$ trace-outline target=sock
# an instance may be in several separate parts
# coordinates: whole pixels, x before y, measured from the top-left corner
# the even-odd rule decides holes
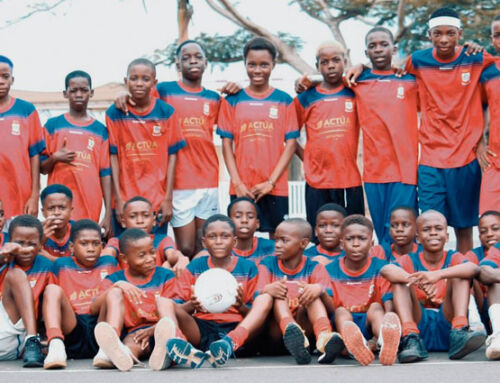
[[[402,333],[403,337],[408,335],[411,333],[419,334],[419,330],[417,326],[416,322],[406,322],[402,323]]]
[[[452,323],[451,324],[453,329],[460,329],[467,326],[468,325],[468,321],[467,317],[463,316],[457,316],[452,319]]]
[[[175,337],[178,338],[185,340],[187,340],[185,336],[179,328],[176,328],[175,331]]]
[[[48,328],[46,332],[48,342],[49,344],[52,339],[59,339],[64,340],[64,336],[61,329],[59,328]]]
[[[292,317],[284,317],[280,322],[279,324],[282,334],[284,334],[287,326],[291,323],[295,321],[294,320]]]
[[[320,333],[323,332],[331,332],[332,330],[331,325],[329,321],[326,317],[322,317],[318,319],[313,323],[313,330],[316,337],[317,338]]]
[[[239,326],[237,326],[234,330],[230,331],[223,339],[227,337],[230,341],[233,347],[233,352],[235,351],[244,344],[247,339],[249,335],[249,331],[245,327]]]
[[[500,304],[498,303],[494,303],[496,304],[491,304],[488,310],[490,320],[492,328],[492,333],[494,334],[498,332],[500,332]]]
[[[481,320],[476,301],[473,295],[471,295],[469,300],[468,313],[468,317],[469,323],[476,323],[481,322]]]

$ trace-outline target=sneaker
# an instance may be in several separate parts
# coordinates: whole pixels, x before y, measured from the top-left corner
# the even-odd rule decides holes
[[[450,338],[449,358],[453,360],[461,359],[467,355],[481,347],[484,344],[486,336],[482,331],[472,331],[467,327],[459,329],[451,329],[449,340]]]
[[[362,365],[368,365],[372,363],[375,358],[358,326],[352,321],[348,321],[344,323],[342,336],[347,349],[352,356]]]
[[[486,357],[490,360],[496,360],[500,359],[500,332],[490,335],[486,340]]]
[[[121,341],[114,328],[106,322],[99,322],[96,326],[94,331],[96,340],[99,346],[109,358],[115,367],[122,371],[128,371],[134,366],[134,360],[131,355],[130,351]]]
[[[150,368],[157,371],[162,370],[167,368],[171,366],[171,361],[167,354],[167,349],[166,347],[167,341],[175,335],[175,330],[176,326],[171,319],[165,317],[160,320],[156,325],[154,333],[155,346],[150,356],[149,360],[149,364]]]
[[[170,359],[177,364],[182,365],[188,365],[193,369],[201,367],[204,362],[208,357],[207,354],[193,347],[190,343],[183,339],[179,338],[171,338],[166,342],[167,348],[167,352]]]
[[[382,365],[392,365],[396,361],[401,335],[401,324],[398,316],[394,312],[389,312],[384,315],[380,333],[380,340],[381,346],[379,354],[379,360]]]
[[[67,355],[65,350],[65,346],[63,340],[58,338],[55,338],[50,341],[48,348],[48,352],[45,358],[43,365],[44,369],[54,369],[63,368],[67,367]]]
[[[318,335],[318,338],[316,344],[317,349],[321,352],[321,354],[318,359],[318,363],[323,364],[329,364],[333,362],[336,358],[341,353],[345,346],[340,334],[333,332],[323,332]]]
[[[285,346],[290,353],[295,359],[298,364],[309,364],[311,360],[311,356],[307,348],[310,345],[303,331],[297,323],[292,322],[287,325],[283,338]]]
[[[480,322],[470,322],[469,325],[470,329],[473,331],[483,332],[485,335],[487,334],[485,326],[482,322],[478,321]]]
[[[110,369],[115,367],[112,362],[102,349],[100,347],[96,355],[94,356],[93,361],[93,366],[97,368],[104,369]]]
[[[216,368],[216,367],[224,365],[233,353],[233,346],[228,340],[224,339],[219,340],[211,343],[209,347],[209,351],[207,353],[209,361],[212,367]]]
[[[411,333],[403,337],[402,336],[399,346],[399,350],[398,359],[400,363],[411,363],[419,361],[428,358],[428,353],[424,346],[423,342],[418,333]]]
[[[42,367],[44,358],[43,355],[40,340],[38,336],[31,336],[25,340],[24,352],[23,367]]]

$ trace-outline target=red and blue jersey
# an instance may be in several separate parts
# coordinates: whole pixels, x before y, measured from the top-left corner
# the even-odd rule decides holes
[[[335,308],[343,307],[351,312],[358,313],[366,313],[372,303],[378,303],[382,304],[387,301],[392,299],[391,285],[386,279],[381,276],[380,271],[388,263],[380,259],[368,256],[366,265],[361,270],[353,271],[348,269],[345,264],[345,257],[335,259],[330,263],[326,267],[332,286],[328,293],[332,296]]]
[[[284,142],[290,139],[296,139],[300,135],[295,107],[292,98],[286,93],[280,90],[272,88],[263,96],[257,96],[247,89],[242,90],[238,93],[222,99],[219,113],[217,133],[223,138],[233,139],[235,147],[234,152],[238,172],[242,182],[250,189],[257,184],[267,181],[277,164],[284,150]],[[276,183],[269,195],[282,196],[288,196],[288,170],[285,170]],[[235,194],[234,185],[231,183],[230,194]]]
[[[392,263],[396,262],[403,255],[396,253],[394,244],[389,244],[384,242],[382,245],[378,245],[371,248],[370,253],[371,256]],[[412,249],[410,253],[418,252],[422,250],[421,244],[414,243]]]
[[[308,257],[313,258],[317,256],[322,256],[330,260],[331,261],[339,257],[343,257],[346,253],[342,250],[335,252],[329,251],[325,249],[319,244],[318,245],[312,246],[304,250],[304,255]]]
[[[70,242],[70,238],[72,222],[71,220],[68,224],[66,234],[63,239],[57,240],[54,236],[48,237],[44,245],[43,244],[43,249],[47,251],[51,255],[55,257],[71,257]]]
[[[274,253],[275,242],[272,240],[260,237],[254,237],[253,242],[252,249],[247,251],[240,250],[235,247],[233,249],[233,255],[247,259],[254,262],[257,266],[263,258],[273,255]]]
[[[495,269],[499,269],[500,267],[500,243],[497,243],[497,244],[491,247],[490,248],[486,257],[481,260],[479,265],[482,266],[489,266]]]
[[[62,288],[74,311],[77,315],[90,314],[90,306],[93,300],[103,293],[99,289],[102,280],[118,270],[118,265],[115,259],[110,256],[100,256],[94,266],[87,268],[80,265],[74,257],[66,257],[58,259],[53,263],[53,271],[55,284],[59,285]]]
[[[305,125],[307,140],[304,150],[304,172],[307,183],[314,188],[331,189],[356,187],[361,185],[361,178],[357,163],[359,135],[359,126],[356,111],[356,99],[353,91],[343,86],[330,90],[322,89],[321,84],[298,95],[295,99],[295,104],[297,111],[299,127]]]
[[[160,296],[173,299],[176,295],[175,284],[175,274],[170,270],[161,267],[157,267],[146,280],[138,280],[131,276],[128,270],[120,270],[106,277],[98,287],[100,292],[104,292],[113,286],[113,284],[120,281],[124,281],[134,285],[145,293],[147,297],[142,297],[140,303],[136,303],[127,299],[124,295],[125,308],[124,326],[128,333],[139,328],[156,324],[160,318],[157,310],[156,299]]]
[[[474,149],[483,131],[484,125],[480,91],[478,84],[483,69],[494,62],[494,58],[486,52],[468,56],[464,48],[459,46],[454,57],[446,62],[438,58],[434,48],[417,51],[410,56],[406,63],[406,70],[417,77],[421,114],[421,120],[419,132],[420,150],[420,164],[437,168],[455,168],[464,166],[476,159]]]
[[[187,145],[183,138],[178,122],[178,118],[172,106],[159,99],[152,98],[150,107],[144,112],[140,113],[128,105],[128,115],[112,105],[106,112],[106,123],[109,133],[110,154],[118,156],[119,170],[119,186],[122,199],[126,201],[136,196],[141,196],[151,201],[154,211],[158,210],[160,204],[165,197],[166,189],[168,161],[168,156],[176,153]]]
[[[42,129],[37,111],[31,103],[12,97],[10,104],[0,110],[0,131],[1,135],[0,146],[0,185],[0,199],[3,203],[6,218],[23,214],[25,205],[31,194],[32,188],[31,166],[30,158],[40,154],[46,148]]]
[[[204,88],[194,89],[189,89],[180,82],[173,81],[159,83],[156,88],[157,95],[174,108],[183,136],[187,143],[187,147],[178,153],[174,185],[174,189],[185,189],[214,188],[218,187],[219,162],[213,139],[214,127],[217,121],[219,109],[220,97],[216,92]]]
[[[363,135],[363,181],[373,183],[380,183],[399,182],[416,186],[417,180],[418,150],[418,107],[417,84],[415,77],[411,75],[405,75],[399,78],[391,71],[387,72],[370,69],[365,69],[357,80],[358,85],[352,89],[356,95],[359,122]]]
[[[178,277],[177,286],[179,297],[178,303],[184,303],[190,301],[192,294],[192,289],[197,279],[203,272],[216,267],[211,260],[211,256],[204,256],[192,260]],[[245,259],[232,256],[231,265],[225,269],[234,276],[243,289],[243,300],[246,305],[251,304],[257,283],[257,276],[258,272],[257,267],[253,262]],[[231,323],[240,322],[243,318],[242,314],[233,306],[223,313],[197,312],[193,315],[200,319],[221,323]]]
[[[500,154],[500,59],[497,58],[496,63],[489,66],[483,70],[480,79],[481,86],[485,101],[488,105],[489,113],[489,137],[488,144],[490,149],[495,153]],[[490,157],[491,163],[498,169],[500,169],[500,157]]]
[[[103,192],[101,186],[100,178],[111,175],[109,152],[108,133],[105,126],[93,118],[86,122],[80,122],[73,120],[67,113],[48,120],[44,128],[44,136],[47,147],[41,157],[42,162],[60,149],[65,141],[67,150],[76,152],[76,158],[71,164],[57,162],[48,177],[48,185],[55,184],[62,184],[70,188],[73,193],[73,205],[72,220],[89,219],[99,222],[103,198]]]

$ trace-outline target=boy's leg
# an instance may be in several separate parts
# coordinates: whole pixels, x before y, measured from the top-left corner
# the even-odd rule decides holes
[[[386,233],[385,224],[387,217],[386,217],[388,208],[387,207],[388,203],[387,196],[387,188],[389,184],[371,183],[365,183],[364,185],[370,214],[379,243],[390,241],[389,232]]]
[[[354,187],[345,189],[346,199],[346,210],[348,215],[355,214],[359,214],[364,215],[365,211],[364,194],[362,185],[357,187]]]
[[[173,228],[177,247],[180,252],[189,258],[192,259],[195,254],[196,228],[196,224],[194,220],[191,221],[183,226]]]
[[[155,327],[154,334],[154,348],[149,359],[149,366],[154,370],[162,370],[169,367],[171,362],[167,354],[167,350],[166,345],[168,340],[176,336],[177,324],[175,314],[175,303],[170,299],[159,297],[156,302],[157,304],[157,308],[160,319]]]
[[[500,359],[500,283],[495,283],[488,286],[488,302],[489,306],[488,311],[492,329],[492,335],[488,338],[486,342],[487,346],[486,353],[487,358],[491,360],[496,360]]]
[[[310,186],[306,181],[305,186],[305,200],[306,214],[307,220],[314,229],[315,225],[316,215],[319,208],[323,205],[329,202],[328,193],[328,189],[317,189]]]
[[[352,314],[347,309],[340,307],[335,310],[335,321],[336,327],[342,336],[346,348],[351,355],[362,365],[368,365],[372,363],[374,359],[374,354],[370,349],[359,327],[354,323]]]
[[[479,214],[483,214],[485,212],[489,210],[498,210],[500,205],[500,169],[495,166],[489,166],[483,170],[480,192]]]
[[[257,203],[260,213],[260,227],[258,230],[261,232],[268,232],[270,240],[274,238],[274,232],[276,228],[285,218],[289,213],[289,197],[268,195],[262,197]]]

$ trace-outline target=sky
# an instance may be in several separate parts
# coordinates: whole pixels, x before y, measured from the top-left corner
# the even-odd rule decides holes
[[[62,89],[65,74],[79,68],[92,74],[94,86],[123,81],[127,65],[132,59],[152,54],[155,49],[165,47],[177,38],[177,0],[145,0],[147,12],[144,8],[141,0],[69,0],[51,12],[37,14],[14,25],[5,28],[6,22],[28,13],[31,0],[0,0],[0,53],[11,58],[14,63],[15,89],[45,91],[57,91]],[[332,37],[327,27],[301,12],[298,6],[287,0],[252,0],[238,3],[238,9],[246,16],[270,30],[288,32],[303,38],[304,46],[300,53],[313,66],[316,46]],[[200,32],[225,34],[229,35],[237,29],[235,25],[216,13],[202,0],[190,0],[195,10],[190,26],[190,37],[196,37]],[[342,23],[342,30],[351,50],[351,57],[354,63],[364,61],[363,37],[370,28],[358,21]],[[205,74],[205,82],[210,84],[226,80],[242,82],[246,77],[242,63],[235,63],[221,70],[217,67],[210,67]],[[278,65],[271,77],[292,84],[299,74],[287,65]],[[177,79],[175,68],[162,66],[158,70],[158,78],[161,82]],[[56,0],[48,0],[48,4]]]

